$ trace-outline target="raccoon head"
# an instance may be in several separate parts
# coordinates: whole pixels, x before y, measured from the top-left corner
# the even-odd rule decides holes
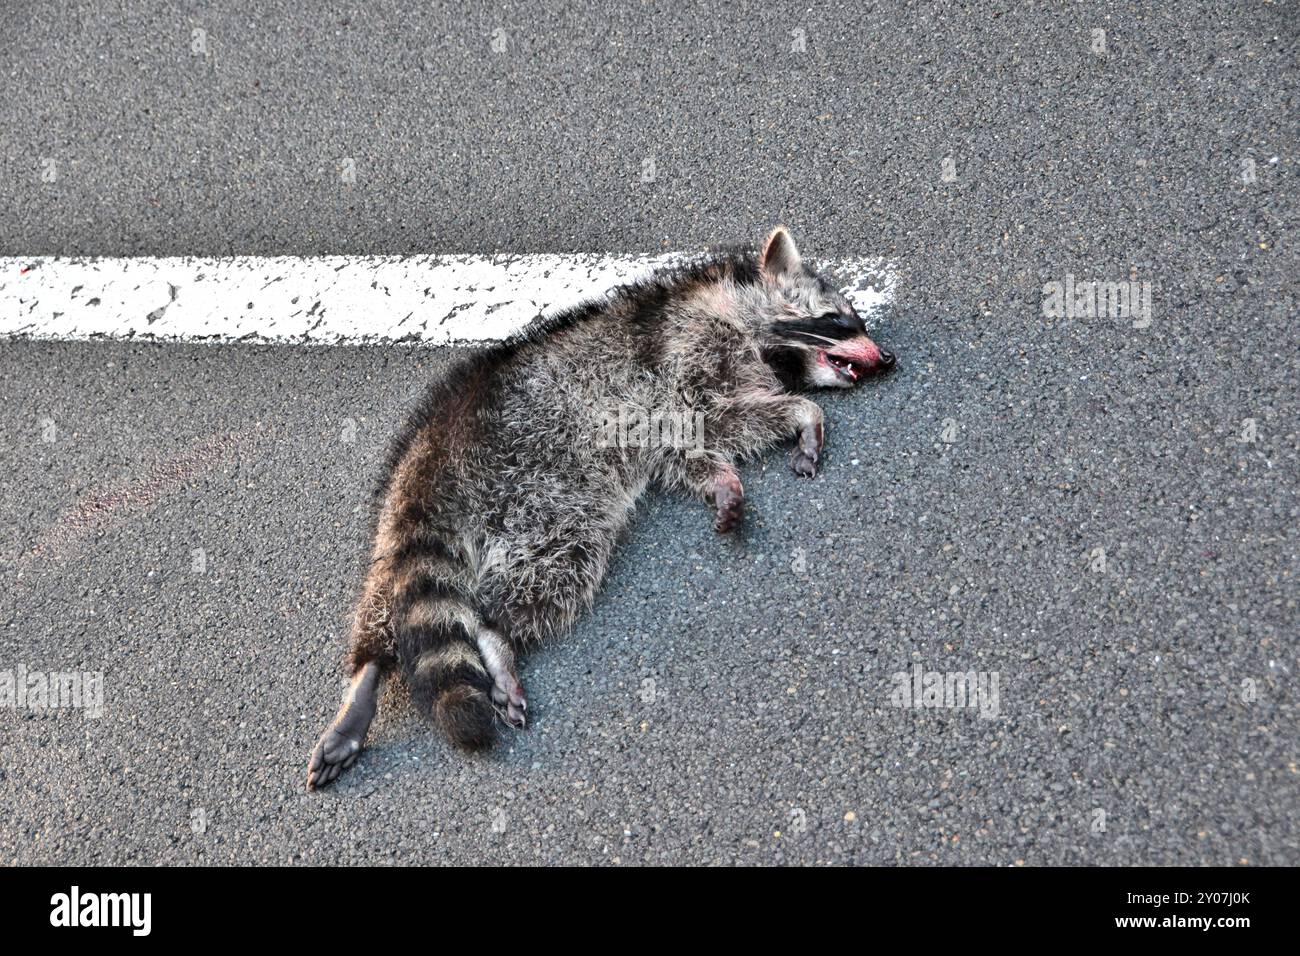
[[[761,325],[762,355],[789,391],[827,387],[850,387],[869,374],[895,365],[895,355],[882,349],[868,337],[865,324],[846,297],[805,264],[789,232],[778,226],[768,237],[759,255],[761,301],[758,308]]]

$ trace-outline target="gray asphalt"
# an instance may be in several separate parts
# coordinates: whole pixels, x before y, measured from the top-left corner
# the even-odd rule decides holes
[[[897,299],[874,333],[901,356],[897,373],[826,401],[829,450],[821,476],[800,484],[777,453],[743,472],[751,510],[743,534],[719,541],[702,506],[672,497],[649,497],[591,616],[524,666],[534,724],[483,759],[453,754],[392,690],[360,764],[330,792],[304,792],[304,760],[338,700],[341,644],[366,542],[365,501],[389,433],[448,354],[405,347],[364,349],[1,342],[0,666],[105,672],[104,716],[0,708],[0,860],[20,864],[246,862],[1300,864],[1296,609],[1297,345],[1297,14],[1294,3],[998,5],[967,13],[955,4],[612,8],[577,11],[550,0],[473,13],[431,4],[337,6],[329,16],[283,1],[217,12],[205,4],[12,4],[0,40],[0,255],[166,255],[660,250],[756,238],[778,220],[820,256],[889,255],[903,270]],[[1043,317],[1045,282],[1134,277],[1153,283],[1152,323]],[[923,669],[998,674],[1000,714],[893,707],[891,674]],[[355,160],[356,183],[340,182],[341,159]],[[208,56],[192,53],[193,29],[204,29]]]

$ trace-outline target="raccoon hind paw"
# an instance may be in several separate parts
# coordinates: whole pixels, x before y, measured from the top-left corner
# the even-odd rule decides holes
[[[496,715],[507,724],[516,729],[523,729],[527,723],[527,704],[522,685],[514,674],[496,678],[491,693]]]
[[[307,789],[314,790],[322,788],[333,782],[354,764],[358,758],[362,749],[362,741],[345,735],[332,727],[324,732],[317,743],[309,760],[307,782]]]
[[[368,729],[376,713],[380,667],[372,662],[365,665],[355,676],[339,712],[320,737],[309,759],[307,785],[309,790],[319,789],[332,783],[356,762],[363,748]]]

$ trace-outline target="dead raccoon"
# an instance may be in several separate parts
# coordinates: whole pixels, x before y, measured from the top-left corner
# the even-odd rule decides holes
[[[713,505],[716,530],[727,532],[741,519],[744,497],[736,461],[793,436],[792,468],[798,476],[813,477],[824,440],[820,406],[796,393],[812,387],[851,387],[869,372],[894,365],[894,357],[872,342],[850,302],[804,264],[790,234],[777,227],[759,251],[724,253],[672,269],[535,324],[511,341],[459,362],[426,396],[394,444],[380,497],[374,547],[350,638],[351,685],[337,715],[318,741],[307,768],[309,789],[329,784],[356,761],[374,715],[380,678],[397,664],[405,675],[415,703],[459,746],[475,750],[493,742],[495,718],[523,728],[528,707],[515,665],[519,651],[568,627],[593,598],[637,499],[648,485],[683,489]]]

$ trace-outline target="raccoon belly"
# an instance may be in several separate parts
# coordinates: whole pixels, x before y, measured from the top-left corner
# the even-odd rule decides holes
[[[590,486],[565,488],[552,484],[545,494],[514,495],[513,502],[485,532],[479,596],[489,616],[505,629],[515,643],[528,644],[563,631],[590,605],[604,577],[617,542],[646,483],[642,481],[610,483],[595,494]]]

